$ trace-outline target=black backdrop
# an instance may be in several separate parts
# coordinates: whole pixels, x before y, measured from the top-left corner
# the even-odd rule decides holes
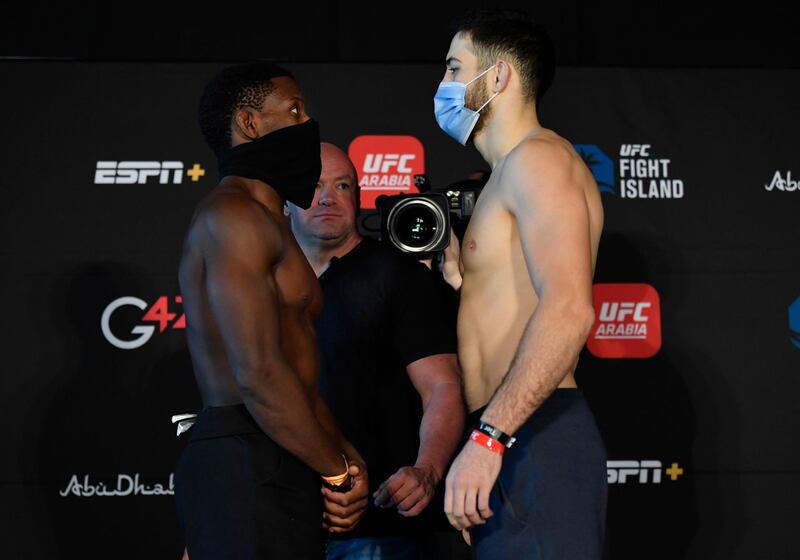
[[[787,326],[800,331],[800,265],[797,228],[800,206],[798,141],[800,73],[795,70],[749,70],[562,68],[542,107],[542,122],[574,142],[594,171],[603,194],[606,222],[596,276],[598,323],[579,367],[579,376],[608,446],[610,488],[608,558],[794,558],[800,550],[796,510],[800,503],[797,398],[800,348]],[[0,464],[0,558],[176,558],[180,552],[170,477],[182,443],[170,422],[171,414],[194,411],[199,404],[183,337],[176,270],[182,237],[196,202],[216,184],[215,164],[197,129],[194,110],[201,87],[220,64],[17,62],[0,63],[2,134],[2,214],[3,373],[0,379],[3,460]],[[442,72],[440,65],[291,64],[326,139],[344,148],[361,135],[411,135],[424,145],[425,170],[437,187],[455,181],[484,164],[474,149],[463,149],[438,130],[432,115],[432,96]],[[133,341],[134,349],[121,349],[109,340]],[[206,171],[194,181],[188,174],[197,164]]]

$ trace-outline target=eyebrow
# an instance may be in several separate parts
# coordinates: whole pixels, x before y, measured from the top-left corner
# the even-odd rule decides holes
[[[458,58],[454,57],[450,57],[446,59],[446,65],[450,65],[452,61],[453,62],[456,62],[461,63],[461,62]]]

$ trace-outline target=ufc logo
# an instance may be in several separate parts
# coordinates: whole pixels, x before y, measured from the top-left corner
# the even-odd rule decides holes
[[[408,166],[408,162],[416,158],[415,154],[378,154],[368,153],[364,159],[363,173],[387,173],[394,167],[397,173],[412,173],[413,169]]]
[[[603,302],[601,308],[599,315],[599,321],[604,322],[624,322],[627,317],[632,317],[633,321],[640,322],[646,322],[650,318],[642,312],[651,307],[651,302]]]
[[[151,178],[158,178],[159,184],[167,184],[172,174],[172,184],[181,184],[184,166],[181,161],[165,161],[161,162],[155,161],[98,161],[95,176],[95,184],[144,184]]]
[[[620,156],[634,156],[639,155],[643,157],[649,157],[649,150],[651,146],[646,144],[622,144],[620,150]]]
[[[653,460],[637,461],[619,460],[617,461],[607,461],[607,470],[608,484],[625,484],[629,476],[638,476],[638,483],[647,483],[649,478],[649,473],[652,473],[652,483],[661,483],[662,465],[660,461]]]

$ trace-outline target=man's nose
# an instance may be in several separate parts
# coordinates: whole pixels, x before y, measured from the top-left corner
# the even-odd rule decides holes
[[[330,206],[335,204],[335,197],[332,188],[327,184],[323,183],[320,188],[319,197],[319,204],[323,206]]]

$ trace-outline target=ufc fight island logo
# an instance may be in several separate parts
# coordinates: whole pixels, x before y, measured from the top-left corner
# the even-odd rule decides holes
[[[793,180],[792,177],[791,171],[787,171],[784,178],[780,171],[776,171],[770,182],[764,185],[765,190],[770,191],[776,190],[779,191],[791,192],[798,191],[798,183],[800,180]]]
[[[156,182],[160,184],[181,184],[184,178],[184,164],[180,161],[98,161],[96,166],[94,184],[145,184],[149,182]],[[205,169],[198,163],[194,163],[193,167],[185,172],[192,182],[197,182],[205,173]]]
[[[185,313],[172,313],[169,308],[169,297],[161,296],[151,305],[139,298],[128,296],[113,300],[105,309],[101,317],[101,331],[108,342],[119,349],[128,350],[139,348],[147,343],[156,332],[156,326],[137,324],[130,328],[130,309],[128,309],[128,316],[115,320],[116,316],[121,314],[120,310],[131,307],[144,313],[134,312],[135,323],[148,322],[158,323],[158,332],[163,333],[168,327],[177,330],[185,329],[186,325]],[[119,325],[126,317],[129,321],[125,330]],[[173,299],[176,304],[182,304],[182,296],[177,296]],[[112,321],[115,325],[112,330]]]
[[[619,180],[615,178],[614,161],[595,144],[574,144],[575,149],[591,172],[601,193],[609,193],[625,199],[679,199],[685,196],[684,180],[672,176],[672,162],[670,158],[655,157],[651,144],[620,144],[618,164]]]
[[[389,196],[404,193],[415,193],[419,191],[414,183],[414,175],[425,173],[424,150],[421,142],[413,136],[397,135],[363,135],[354,139],[348,149],[348,154],[357,171],[361,197],[361,209],[375,209],[375,201],[380,194]]]
[[[593,299],[595,311],[595,321],[587,342],[587,347],[592,354],[600,358],[649,358],[656,354],[661,346],[660,300],[657,291],[649,284],[594,284],[593,289]]]
[[[651,144],[622,144],[620,148],[619,170],[620,184],[619,194],[621,198],[658,199],[678,199],[684,197],[684,184],[682,180],[672,177],[671,160],[667,158],[658,158],[651,155]]]

